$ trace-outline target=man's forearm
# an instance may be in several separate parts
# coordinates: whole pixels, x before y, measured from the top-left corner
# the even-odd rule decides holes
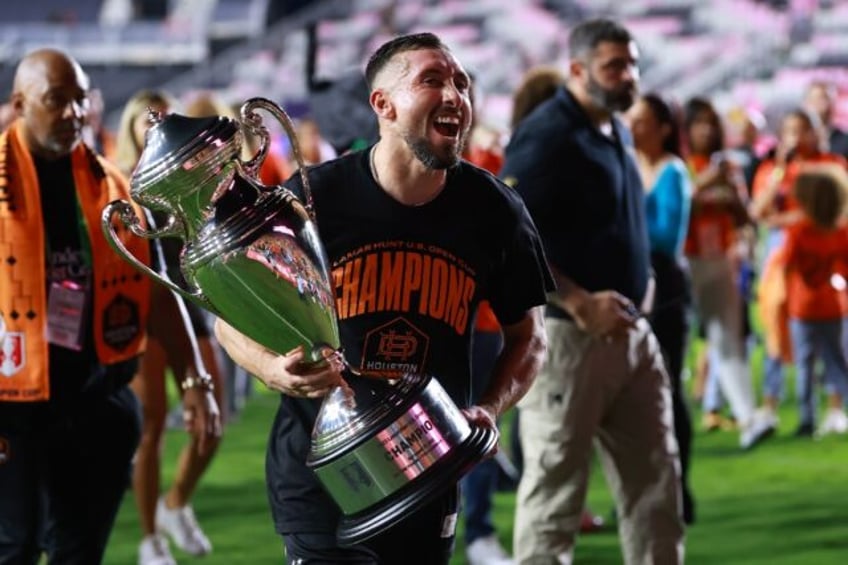
[[[518,402],[530,387],[544,360],[546,349],[546,336],[544,326],[543,307],[539,306],[528,311],[524,319],[517,323],[503,328],[504,346],[494,368],[489,385],[477,404],[489,410],[496,418]]]
[[[270,362],[274,360],[275,355],[271,352],[238,331],[218,317],[214,326],[214,333],[219,343],[231,359],[248,373],[254,376],[267,386],[265,372]]]

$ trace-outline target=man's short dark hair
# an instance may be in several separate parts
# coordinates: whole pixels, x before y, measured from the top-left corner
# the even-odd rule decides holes
[[[608,42],[620,44],[627,44],[633,41],[633,37],[623,25],[613,20],[601,18],[588,20],[580,23],[571,30],[568,43],[571,58],[577,58],[585,56],[595,49],[601,42]]]
[[[370,57],[365,70],[365,76],[369,89],[373,89],[374,80],[377,75],[395,55],[408,51],[426,49],[437,49],[445,51],[450,51],[442,42],[439,37],[432,33],[426,32],[399,36],[385,43]]]

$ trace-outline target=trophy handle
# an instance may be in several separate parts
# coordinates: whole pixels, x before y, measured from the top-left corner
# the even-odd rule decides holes
[[[151,239],[166,235],[172,235],[176,233],[174,218],[169,218],[168,224],[159,231],[148,231],[143,228],[131,205],[125,200],[116,200],[109,203],[104,209],[101,216],[101,226],[107,241],[113,249],[116,252],[138,270],[183,297],[216,314],[216,311],[199,290],[187,291],[177,285],[170,280],[161,276],[130,253],[121,240],[117,237],[112,220],[114,215],[118,213],[120,221],[135,235],[145,239]]]
[[[242,121],[249,130],[261,137],[261,146],[256,155],[244,165],[251,173],[258,170],[259,166],[266,156],[270,144],[268,131],[262,124],[262,118],[253,110],[258,108],[267,111],[281,124],[289,139],[293,154],[297,163],[306,198],[305,208],[311,220],[315,222],[311,189],[292,120],[282,108],[272,101],[261,97],[255,97],[245,101],[240,110]]]
[[[248,174],[256,179],[259,179],[259,170],[267,155],[270,145],[270,136],[268,130],[263,124],[261,116],[252,110],[256,104],[248,106],[252,100],[265,100],[263,99],[251,99],[243,104],[240,110],[242,124],[248,132],[260,137],[260,143],[257,153],[248,161],[242,161],[242,165],[244,169]],[[266,107],[262,105],[260,107]]]

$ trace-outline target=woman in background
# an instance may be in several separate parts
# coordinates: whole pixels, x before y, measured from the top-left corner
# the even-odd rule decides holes
[[[193,439],[181,451],[174,481],[168,491],[160,496],[161,455],[167,410],[166,373],[170,367],[179,383],[193,370],[192,352],[185,332],[178,331],[184,327],[174,296],[163,285],[153,284],[147,349],[141,358],[139,372],[131,385],[143,405],[143,434],[136,457],[133,476],[133,487],[140,518],[143,536],[139,549],[139,565],[170,565],[175,563],[164,535],[168,534],[179,548],[194,556],[204,555],[212,551],[212,545],[198,524],[190,502],[199,480],[211,461],[218,447],[220,438],[203,446]],[[149,110],[167,113],[174,105],[166,94],[154,91],[142,91],[133,96],[124,108],[117,135],[115,160],[118,167],[129,176],[135,168],[144,146],[145,135],[150,126]],[[202,361],[212,378],[217,406],[223,406],[221,377],[209,330],[202,311],[194,304],[186,303],[196,335]],[[169,275],[177,284],[184,284],[177,265],[181,242],[171,238],[160,239]]]
[[[691,417],[683,394],[682,377],[689,331],[688,318],[690,288],[683,246],[688,225],[692,194],[692,185],[686,166],[681,157],[679,124],[672,109],[658,94],[645,94],[631,107],[627,114],[635,145],[639,169],[646,192],[645,202],[652,263],[656,284],[654,306],[651,315],[651,325],[662,349],[671,382],[675,434],[678,442],[682,473],[683,515],[686,524],[693,524],[695,517],[694,502],[688,480],[692,435]]]
[[[720,116],[708,99],[694,98],[685,105],[685,134],[688,151],[686,161],[694,186],[691,215],[685,248],[690,267],[695,308],[700,322],[705,328],[711,370],[729,404],[740,430],[739,443],[742,449],[750,449],[773,433],[776,422],[757,410],[750,369],[747,362],[745,338],[745,306],[739,274],[741,264],[748,260],[750,238],[743,234],[750,221],[746,207],[747,191],[742,173],[724,151],[724,134]],[[705,402],[704,409],[707,416],[717,415],[717,405]]]

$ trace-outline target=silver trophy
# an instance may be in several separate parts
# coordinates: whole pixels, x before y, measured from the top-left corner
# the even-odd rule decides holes
[[[409,374],[392,381],[359,376],[343,359],[326,254],[318,237],[309,182],[290,119],[283,109],[267,99],[253,98],[241,107],[241,121],[223,117],[191,118],[175,114],[150,116],[154,123],[147,134],[143,153],[131,179],[131,196],[138,205],[166,214],[167,220],[160,229],[145,230],[128,201],[114,201],[103,210],[102,223],[108,241],[121,256],[150,277],[206,309],[267,348],[281,354],[303,345],[311,363],[324,364],[330,355],[342,359],[350,388],[335,387],[322,403],[313,431],[311,451],[306,462],[344,514],[337,533],[341,544],[357,544],[385,530],[446,489],[494,447],[496,431],[470,424],[433,376]],[[264,110],[280,122],[291,143],[303,185],[305,203],[283,186],[266,187],[258,181],[258,170],[268,151],[269,135],[257,110]],[[183,241],[180,266],[186,288],[158,274],[129,253],[115,233],[115,216],[137,236],[149,239],[176,237]],[[240,158],[246,132],[260,137],[260,149],[249,162]]]

